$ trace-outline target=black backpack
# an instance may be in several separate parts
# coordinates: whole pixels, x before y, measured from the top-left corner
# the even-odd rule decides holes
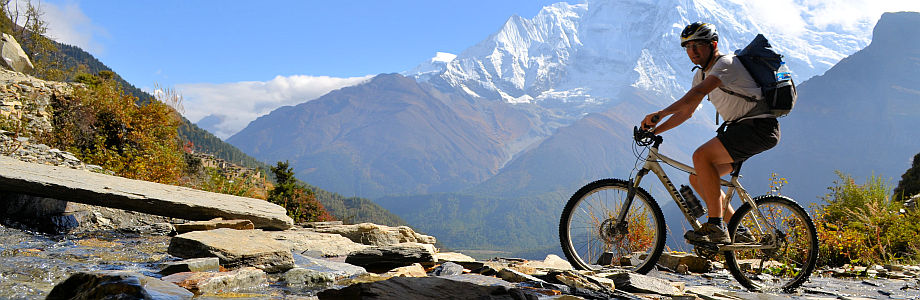
[[[787,115],[793,107],[797,98],[796,87],[787,68],[780,69],[784,64],[780,54],[775,51],[767,40],[762,34],[758,34],[744,49],[734,51],[736,55],[762,91],[764,98],[774,116],[779,117]],[[746,96],[723,89],[727,93],[744,98],[750,101],[756,101],[755,97]]]

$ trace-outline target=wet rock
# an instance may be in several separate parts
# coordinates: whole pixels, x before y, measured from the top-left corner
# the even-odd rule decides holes
[[[401,299],[405,300],[426,299],[514,299],[509,292],[509,288],[502,286],[485,286],[468,282],[451,280],[446,277],[395,277],[387,280],[370,283],[362,283],[339,289],[330,289],[317,293],[318,299]]]
[[[143,275],[139,273],[128,271],[94,271],[92,272],[81,272],[74,274],[54,287],[48,294],[46,299],[191,299],[195,294],[175,284]]]
[[[210,257],[208,258],[198,258],[164,263],[161,265],[162,269],[158,272],[164,276],[177,273],[186,272],[218,272],[220,267],[219,263],[219,259],[215,257]]]
[[[207,221],[196,221],[175,225],[176,232],[180,234],[193,231],[200,231],[211,230],[221,228],[227,228],[241,230],[250,230],[255,229],[254,224],[249,220],[242,219],[232,220],[223,220],[221,217]]]
[[[338,286],[349,286],[362,283],[369,283],[381,281],[386,280],[393,277],[388,275],[383,275],[372,273],[364,273],[350,278],[346,278],[338,280],[335,284]]]
[[[464,267],[458,264],[451,262],[446,262],[434,268],[430,275],[435,276],[442,276],[459,275],[464,273]]]
[[[329,285],[333,283],[335,279],[334,275],[310,269],[302,268],[294,268],[289,270],[282,275],[282,278],[288,286],[297,286],[301,285],[313,287],[320,287]]]
[[[267,277],[264,271],[251,267],[245,267],[237,270],[226,272],[188,272],[173,274],[162,278],[163,281],[170,282],[187,289],[197,295],[235,292],[251,290],[257,290],[267,285]]]
[[[710,286],[696,286],[687,288],[687,293],[691,294],[703,299],[708,300],[740,300],[744,298],[734,296],[728,291],[724,289],[716,287]]]
[[[294,254],[294,259],[296,267],[307,269],[332,275],[336,279],[347,277],[352,277],[358,275],[367,273],[368,272],[362,267],[342,262],[331,261],[320,258],[311,257]]]
[[[294,267],[293,257],[290,251],[289,245],[272,239],[261,230],[238,230],[223,228],[214,230],[190,232],[172,237],[167,253],[182,258],[218,257],[222,265],[231,269],[249,266],[255,267],[270,273],[282,272]]]
[[[414,243],[405,243],[396,245],[377,247],[373,247],[350,253],[344,262],[363,267],[372,272],[380,273],[394,268],[411,265],[415,263],[430,263],[434,262],[433,253],[433,248],[429,245]]]
[[[629,292],[646,293],[650,293],[669,296],[673,296],[682,295],[682,292],[669,281],[636,273],[628,272],[624,272],[605,276],[608,278],[612,279],[618,289]]]
[[[322,223],[314,223],[313,231],[324,233],[332,233],[341,235],[348,238],[354,242],[367,245],[382,246],[409,242],[414,243],[434,244],[437,240],[433,237],[417,233],[407,226],[391,227],[369,223],[365,223],[350,225],[345,225],[328,222]]]
[[[281,231],[271,231],[266,233],[270,235],[272,239],[287,244],[292,251],[296,253],[313,253],[328,257],[337,256],[345,256],[350,253],[370,247],[371,246],[356,243],[347,238],[337,234],[327,233],[320,233],[307,229],[296,227],[292,229]]]

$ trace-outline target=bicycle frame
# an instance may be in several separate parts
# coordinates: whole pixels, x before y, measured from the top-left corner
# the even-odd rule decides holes
[[[645,175],[650,171],[656,174],[687,220],[695,230],[700,229],[702,224],[692,216],[689,209],[679,197],[682,197],[669,178],[659,162],[660,161],[691,174],[696,174],[695,169],[676,160],[659,153],[658,142],[653,146],[649,147],[649,152],[645,164],[634,179],[630,179],[631,185],[622,209],[618,215],[616,224],[622,224],[634,198],[636,191]],[[736,192],[743,203],[748,203],[755,208],[756,215],[758,219],[754,224],[760,231],[770,235],[774,245],[746,244],[731,244],[720,246],[718,251],[725,251],[745,249],[767,249],[775,247],[776,240],[774,231],[764,231],[761,222],[766,219],[756,205],[755,201],[740,184],[738,172],[733,172],[729,181],[720,178],[720,185],[729,188],[723,203],[723,210],[727,210],[733,196]]]

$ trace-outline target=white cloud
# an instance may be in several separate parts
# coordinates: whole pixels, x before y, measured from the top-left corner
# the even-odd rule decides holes
[[[225,139],[243,129],[249,122],[282,106],[299,104],[319,97],[333,90],[358,84],[370,79],[372,75],[360,77],[340,78],[324,76],[315,76],[295,75],[290,77],[278,76],[271,80],[263,82],[255,81],[215,84],[210,83],[188,84],[177,85],[176,89],[182,94],[183,98],[186,117],[193,122],[197,122],[203,118],[212,115],[222,119],[212,129],[213,133],[220,138]]]
[[[105,29],[94,24],[90,18],[84,14],[78,3],[72,2],[63,3],[59,5],[45,2],[32,1],[34,6],[36,4],[40,5],[40,11],[44,12],[43,19],[48,27],[47,36],[59,42],[71,45],[77,46],[89,52],[96,54],[100,54],[104,52],[104,46],[97,40],[101,36],[109,36]],[[20,11],[25,11],[25,4],[26,0],[18,0]]]
[[[743,2],[754,19],[771,30],[794,36],[798,35],[808,29],[835,32],[853,32],[867,39],[871,38],[871,32],[878,20],[884,12],[905,11],[920,11],[920,1],[914,0],[757,0]]]

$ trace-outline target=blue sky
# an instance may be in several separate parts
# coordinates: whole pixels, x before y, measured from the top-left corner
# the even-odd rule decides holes
[[[44,0],[45,4],[53,5],[64,11],[70,11],[71,18],[78,19],[81,12],[86,18],[72,22],[82,28],[68,32],[51,32],[56,38],[78,45],[91,53],[135,85],[151,87],[154,81],[167,86],[185,83],[218,83],[272,79],[277,75],[303,75],[345,77],[404,71],[431,57],[438,51],[456,53],[484,39],[499,28],[513,13],[528,18],[535,16],[543,6],[559,1],[533,0],[501,1],[442,1],[416,0],[378,1],[267,1],[263,3],[250,1],[96,1]]]

